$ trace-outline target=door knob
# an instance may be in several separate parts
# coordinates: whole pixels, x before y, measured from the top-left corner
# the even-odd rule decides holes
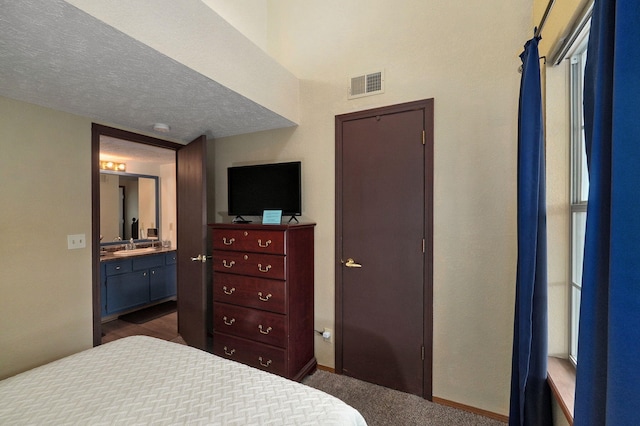
[[[354,259],[350,258],[349,257],[345,263],[345,266],[351,268],[361,268],[362,266],[362,265],[355,262]]]
[[[211,256],[209,256],[200,254],[196,257],[190,257],[191,261],[199,261],[203,263],[205,263],[207,260],[211,258]]]

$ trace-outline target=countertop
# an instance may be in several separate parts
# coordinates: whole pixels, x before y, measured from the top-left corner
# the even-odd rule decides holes
[[[154,255],[162,253],[166,253],[176,251],[176,249],[171,247],[167,248],[159,247],[152,251],[145,252],[141,253],[128,254],[118,255],[113,254],[113,251],[107,251],[105,255],[100,255],[100,261],[103,262],[117,260],[125,259],[127,258]]]

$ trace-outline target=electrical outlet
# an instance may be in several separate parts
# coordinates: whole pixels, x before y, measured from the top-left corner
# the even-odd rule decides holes
[[[331,342],[332,332],[332,330],[327,328],[324,328],[323,331],[322,336],[325,341],[330,342]]]
[[[86,247],[86,243],[85,234],[76,234],[72,235],[68,235],[67,237],[68,241],[68,249],[79,249],[84,248]]]

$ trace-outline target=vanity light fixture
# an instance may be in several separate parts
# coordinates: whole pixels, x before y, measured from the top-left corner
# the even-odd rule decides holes
[[[119,163],[111,161],[100,161],[100,169],[104,170],[117,171],[122,172],[126,171],[126,164],[124,163]]]
[[[170,132],[171,129],[169,125],[162,123],[155,123],[153,126],[153,130],[159,132],[163,133],[167,133]]]

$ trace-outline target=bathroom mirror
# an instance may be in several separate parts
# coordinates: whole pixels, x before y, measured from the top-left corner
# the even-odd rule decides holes
[[[147,238],[147,228],[158,228],[159,218],[158,198],[159,194],[158,177],[154,176],[123,173],[100,172],[100,233],[102,237],[101,244],[106,245],[120,240],[143,240]]]

